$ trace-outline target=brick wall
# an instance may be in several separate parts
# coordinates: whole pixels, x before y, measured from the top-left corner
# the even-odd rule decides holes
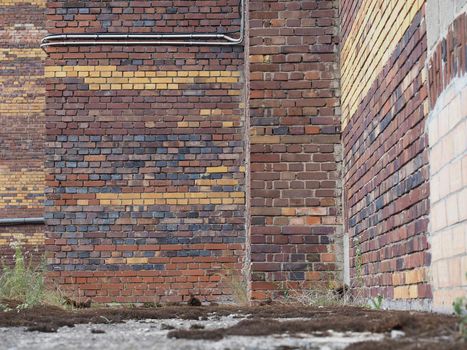
[[[244,53],[242,47],[105,46],[50,48],[45,74],[47,79],[47,126],[49,185],[47,211],[49,262],[56,280],[72,293],[82,293],[99,301],[149,301],[156,297],[161,301],[179,301],[194,293],[208,300],[231,298],[228,286],[222,282],[222,276],[244,268],[251,273],[253,299],[264,299],[288,281],[303,282],[305,286],[337,278],[336,237],[339,225],[339,126],[337,60],[337,3],[332,1],[306,1],[282,2],[263,1],[250,4],[249,70],[244,72]],[[150,2],[122,2],[108,7],[101,3],[72,4],[56,1],[49,4],[50,32],[57,33],[104,31],[145,32],[163,29],[167,32],[239,30],[238,1],[200,2],[188,8],[169,2],[163,6],[151,6]],[[245,110],[244,95],[247,76],[250,83],[249,110]],[[251,198],[245,185],[247,171],[251,171]],[[246,211],[247,197],[251,202],[251,219]],[[251,223],[251,234],[247,236],[246,225]],[[246,124],[245,112],[251,116]]]
[[[452,303],[456,297],[466,296],[467,290],[467,209],[466,205],[467,187],[467,67],[466,60],[467,16],[465,7],[461,13],[444,19],[449,24],[445,35],[439,28],[438,21],[429,24],[433,44],[428,66],[430,89],[430,100],[432,108],[428,122],[430,153],[430,240],[433,258],[432,264],[433,308],[438,311],[452,312]],[[427,8],[434,20],[440,15],[436,6]]]
[[[340,175],[339,170],[340,150],[338,57],[337,50],[338,38],[337,33],[338,11],[336,1],[273,1],[263,0],[250,2],[249,42],[251,153],[251,278],[252,299],[264,299],[279,294],[282,289],[315,287],[320,283],[328,283],[339,278],[335,243],[338,239],[340,219]]]
[[[44,127],[45,89],[43,85],[43,63],[46,56],[38,47],[41,38],[45,35],[44,24],[45,1],[2,1],[0,8],[0,144],[0,218],[31,217],[41,217],[43,213],[44,187],[44,170],[43,166],[44,150]],[[0,227],[0,254],[9,264],[14,250],[9,245],[14,242],[19,242],[24,246],[24,250],[33,253],[33,257],[38,257],[43,251],[43,225],[32,225],[28,226],[10,226]]]
[[[70,294],[82,294],[101,302],[183,301],[193,293],[204,300],[227,300],[231,298],[229,286],[223,283],[223,275],[242,269],[245,247],[245,125],[243,101],[243,48],[239,46],[117,46],[82,46],[50,48],[45,72],[47,92],[47,166],[49,170],[46,210],[48,229],[47,246],[52,277]],[[226,1],[197,1],[195,5],[176,1],[158,2],[49,2],[48,19],[52,32],[88,32],[101,31],[146,32],[163,30],[169,32],[211,31],[219,26],[228,31],[239,28],[238,0]]]
[[[467,56],[466,52],[467,46],[466,34],[467,18],[465,11],[467,11],[467,2],[464,10],[455,18],[453,18],[446,34],[439,37],[436,43],[430,50],[430,56],[427,62],[428,70],[430,103],[431,109],[436,109],[436,105],[439,97],[457,77],[461,77],[467,73]],[[437,11],[434,7],[430,12]]]
[[[342,7],[343,11],[356,11],[356,15],[343,13],[343,17],[354,18],[343,23],[342,33],[349,33],[341,43],[341,63],[344,163],[344,197],[345,229],[350,239],[350,274],[354,285],[362,287],[363,295],[374,296],[380,293],[391,305],[426,307],[431,296],[428,272],[431,258],[428,248],[428,241],[429,185],[427,139],[425,132],[425,123],[428,112],[427,83],[425,68],[426,56],[425,2],[412,0],[395,2],[377,1],[364,1],[360,7]],[[356,258],[360,259],[362,264],[361,271],[356,271]],[[356,278],[360,273],[363,277],[363,285]]]
[[[48,260],[52,277],[71,296],[93,297],[98,302],[183,301],[193,293],[205,300],[227,301],[233,299],[229,275],[247,279],[252,301],[278,297],[285,290],[326,286],[342,280],[342,247],[348,247],[349,281],[366,296],[382,295],[387,306],[428,308],[433,294],[435,309],[446,310],[453,298],[465,292],[465,211],[462,200],[465,190],[465,143],[462,137],[465,126],[465,14],[440,18],[440,0],[401,1],[265,0],[249,2],[245,45],[230,46],[132,45],[76,45],[47,47],[48,59],[37,46],[44,34],[44,1],[3,1],[0,10],[0,61],[2,65],[0,104],[0,217],[41,216],[45,199]],[[221,33],[237,36],[240,26],[239,0],[203,1],[119,1],[47,1],[47,30],[54,34],[105,33]],[[0,227],[0,252],[11,257],[10,241],[20,240],[30,252],[45,242],[42,226]],[[450,12],[465,8],[465,0],[451,0]]]

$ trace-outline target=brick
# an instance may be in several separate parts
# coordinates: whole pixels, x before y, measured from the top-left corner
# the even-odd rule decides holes
[[[325,155],[318,150],[320,145],[340,143],[338,132],[324,133],[319,121],[315,126],[312,118],[320,118],[327,115],[331,123],[338,124],[340,118],[338,109],[327,108],[328,99],[318,97],[325,94],[338,108],[337,80],[327,82],[321,81],[322,71],[332,71],[337,64],[337,55],[328,60],[324,54],[316,53],[315,59],[324,63],[319,67],[306,64],[313,54],[311,48],[301,44],[305,41],[317,42],[322,32],[305,31],[309,18],[315,18],[320,15],[314,12],[308,1],[290,1],[286,6],[303,9],[294,17],[294,21],[275,19],[290,15],[285,7],[281,9],[275,2],[261,2],[249,11],[251,18],[263,18],[264,13],[268,14],[262,22],[250,22],[256,24],[250,35],[250,60],[251,88],[250,93],[251,155],[251,211],[254,216],[251,222],[252,235],[258,235],[258,244],[252,239],[252,251],[262,251],[254,259],[259,263],[252,266],[253,273],[260,272],[266,284],[275,281],[276,272],[262,268],[269,261],[279,261],[297,264],[305,263],[305,254],[299,260],[289,245],[293,244],[299,249],[309,249],[303,244],[314,227],[325,225],[319,216],[327,214],[326,208],[320,208],[325,193],[315,192],[320,186],[334,188],[340,187],[340,182],[324,183],[327,178],[339,178],[335,168],[321,170],[318,163],[313,162],[314,153],[324,156],[323,161],[335,162],[339,160],[339,154],[332,149]],[[334,273],[334,255],[317,257],[323,271]],[[293,274],[293,278],[302,282],[319,280],[322,275],[307,273]],[[331,21],[337,17],[337,10],[328,13],[330,22],[324,26],[323,31],[336,32]],[[270,25],[277,26],[286,24],[290,27],[288,31],[270,30]],[[331,50],[337,50],[337,37],[330,37]],[[255,283],[252,287],[252,298],[262,298],[265,294],[255,292]],[[267,284],[272,296],[280,286]],[[327,248],[331,251],[335,248],[329,236]],[[335,218],[328,221],[331,227],[341,220]],[[339,215],[334,200],[333,215]],[[330,8],[337,9],[337,3],[329,2]],[[316,179],[315,183],[305,182]],[[254,31],[260,31],[260,36]],[[312,85],[317,89],[311,90]]]
[[[355,252],[358,247],[361,252],[364,286],[361,293],[370,295],[374,287],[386,298],[405,299],[429,298],[430,293],[426,289],[420,295],[418,285],[428,285],[428,276],[424,272],[430,263],[427,244],[422,243],[428,235],[428,226],[422,224],[420,218],[429,214],[429,200],[428,149],[425,140],[425,122],[429,112],[426,107],[428,100],[427,92],[428,87],[422,76],[427,57],[423,2],[411,0],[411,5],[400,3],[386,3],[382,12],[369,2],[352,7],[348,0],[344,0],[342,9],[345,20],[342,24],[342,49],[340,53],[342,93],[342,137],[344,160],[344,204],[345,212],[344,231],[350,235],[351,265],[355,263]],[[362,50],[355,45],[357,37],[379,37]],[[314,160],[328,162],[326,158],[318,154]],[[351,267],[350,277],[355,279],[355,269]]]
[[[44,156],[45,140],[44,136],[45,126],[45,87],[43,83],[45,55],[36,45],[45,32],[45,1],[34,0],[26,2],[10,0],[2,2],[0,13],[3,34],[0,40],[0,64],[2,71],[0,78],[1,89],[0,94],[0,144],[0,218],[31,217],[42,217],[44,213],[45,189],[45,175]],[[16,225],[0,227],[0,255],[4,264],[10,265],[14,264],[14,252],[13,243],[20,244],[23,250],[27,252],[33,263],[40,263],[44,252],[45,230],[43,225]]]
[[[338,256],[342,222],[351,239],[351,278],[355,278],[356,237],[363,259],[364,296],[377,292],[389,299],[430,299],[434,294],[435,304],[447,304],[463,283],[459,232],[451,228],[463,219],[463,160],[455,164],[450,161],[463,153],[461,131],[452,129],[461,122],[462,98],[452,95],[452,106],[446,106],[447,122],[424,128],[428,114],[465,62],[464,41],[454,39],[466,21],[455,20],[444,46],[435,48],[436,55],[427,56],[423,1],[387,2],[380,8],[372,2],[330,1],[253,2],[250,7],[249,56],[245,61],[244,46],[163,46],[69,46],[48,48],[48,56],[36,48],[45,31],[45,1],[6,1],[0,12],[7,35],[0,40],[0,62],[11,69],[1,77],[0,118],[3,123],[0,175],[0,215],[8,217],[19,212],[37,216],[47,214],[47,227],[0,228],[0,251],[11,260],[12,250],[4,247],[18,237],[28,248],[37,243],[49,251],[50,277],[67,289],[104,302],[142,302],[149,300],[182,302],[195,289],[204,300],[228,300],[232,293],[222,282],[221,275],[251,264],[250,291],[253,300],[263,300],[280,294],[278,280],[297,286],[312,286],[342,275]],[[228,32],[238,32],[238,2],[210,3],[208,7],[169,0],[154,7],[142,2],[115,2],[109,18],[97,15],[106,10],[104,1],[80,3],[81,14],[68,2],[48,1],[47,16],[50,33],[113,31],[104,20],[119,24],[118,31],[127,32],[216,32],[220,25]],[[448,291],[444,294],[429,284],[429,265],[433,271],[434,284]],[[428,147],[435,137],[441,141],[428,153]],[[27,24],[24,31],[14,29],[17,23]],[[370,42],[363,49],[357,38]],[[209,10],[208,18],[198,16]],[[442,48],[450,59],[443,59]],[[244,230],[250,226],[251,238]]]
[[[97,45],[92,47],[49,47],[50,55],[45,67],[48,114],[48,126],[45,136],[51,147],[47,150],[47,163],[52,170],[46,181],[50,190],[47,194],[48,236],[53,237],[62,232],[67,238],[57,251],[50,240],[51,268],[60,272],[54,278],[68,290],[83,290],[85,295],[100,300],[127,302],[143,301],[146,297],[143,292],[155,283],[164,287],[150,290],[162,302],[169,301],[164,290],[171,289],[176,294],[172,299],[180,301],[196,288],[200,297],[211,300],[231,298],[231,293],[217,276],[231,270],[240,270],[244,259],[246,235],[245,230],[245,136],[250,131],[245,129],[243,94],[244,55],[242,46],[226,47],[174,46],[162,54],[160,46],[131,46],[124,50]],[[179,12],[161,20],[153,7],[138,7],[138,11],[125,11],[139,4],[116,3],[111,18],[125,28],[136,28],[146,32],[172,30],[177,32],[203,30],[214,33],[221,24],[229,32],[238,32],[237,3],[209,4],[212,16],[206,21],[196,17],[205,10],[199,4],[187,6],[170,1],[159,8],[182,7]],[[72,16],[76,9],[58,1],[49,3],[47,14],[53,33],[94,30],[105,31],[103,21],[95,14],[108,10],[99,2],[80,4],[80,10],[90,10],[85,16]],[[75,280],[84,271],[89,274],[89,281]],[[90,248],[76,255],[78,247]],[[146,27],[140,28],[140,19]]]

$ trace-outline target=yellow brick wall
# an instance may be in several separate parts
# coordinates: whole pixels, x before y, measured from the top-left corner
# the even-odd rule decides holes
[[[360,103],[368,92],[375,79],[381,71],[390,56],[393,52],[395,47],[411,24],[416,14],[424,5],[425,0],[363,0],[352,26],[348,37],[345,42],[341,43],[341,77],[342,99],[342,116],[343,128],[356,111]]]
[[[126,205],[184,205],[207,204],[244,204],[245,192],[189,192],[185,193],[181,192],[174,192],[172,193],[97,193],[96,198],[99,202],[100,205],[113,205],[117,206]],[[78,201],[78,205],[88,205],[87,200]]]
[[[45,240],[44,234],[41,232],[37,232],[30,234],[26,234],[22,232],[12,231],[7,233],[0,233],[0,246],[9,244],[13,242],[18,243],[22,245],[35,246],[41,246],[44,244]]]
[[[3,6],[15,6],[23,4],[28,4],[35,5],[41,7],[45,7],[47,3],[47,0],[0,0],[0,5]]]
[[[46,0],[0,0],[0,160],[0,218],[35,217],[42,217],[45,185],[44,160],[45,116],[45,107],[44,62],[47,55],[39,48],[40,40],[47,32],[45,28],[45,14]],[[8,263],[12,262],[14,250],[10,245],[15,242],[21,243],[26,251],[33,251],[34,258],[38,260],[43,251],[44,235],[42,225],[22,225],[18,226],[0,226],[0,255]]]
[[[7,167],[0,165],[0,208],[20,208],[31,209],[42,208],[44,197],[44,191],[45,175],[43,171],[32,171],[28,169],[22,169],[18,171],[12,171]]]
[[[89,84],[89,90],[178,90],[180,85],[184,84],[233,83],[239,83],[240,72],[236,71],[129,71],[124,71],[116,66],[47,66],[45,72],[46,78],[82,78],[86,84]]]

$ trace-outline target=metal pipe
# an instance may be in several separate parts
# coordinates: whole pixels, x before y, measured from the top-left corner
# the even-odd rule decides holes
[[[224,34],[111,34],[102,33],[98,34],[70,34],[50,35],[42,39],[41,43],[44,43],[49,40],[66,39],[81,39],[92,38],[96,39],[105,38],[109,39],[114,38],[139,39],[149,38],[152,39],[159,38],[157,39],[170,38],[212,38],[225,39],[231,41],[238,40],[231,37]]]
[[[44,217],[31,217],[29,218],[0,218],[0,226],[24,225],[33,224],[42,224],[46,223]]]
[[[213,34],[209,33],[168,34],[128,34],[106,33],[84,34],[67,34],[51,35],[47,36],[42,39],[40,47],[44,49],[49,46],[94,45],[185,45],[219,45],[224,46],[239,45],[243,43],[244,38],[245,16],[245,0],[241,0],[240,5],[240,34],[239,38],[234,38],[222,33]],[[174,41],[165,39],[222,39],[226,41],[204,41],[198,40]],[[74,41],[68,39],[95,39],[84,41]],[[126,39],[126,40],[104,41],[107,39]],[[151,40],[127,40],[129,39],[147,39]]]
[[[236,45],[239,43],[225,42],[208,42],[198,41],[194,42],[176,41],[97,41],[67,41],[65,42],[53,42],[41,45],[41,47],[56,46],[66,46],[89,45],[124,45],[122,46],[131,45],[204,45],[223,46],[227,46]]]

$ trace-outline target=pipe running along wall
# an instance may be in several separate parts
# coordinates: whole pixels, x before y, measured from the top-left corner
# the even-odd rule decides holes
[[[42,39],[40,47],[45,50],[48,46],[63,46],[86,45],[200,45],[229,46],[242,44],[244,39],[245,19],[245,0],[241,0],[240,5],[240,23],[239,38],[234,38],[228,35],[220,33],[213,34],[207,33],[168,34],[118,34],[112,33],[78,34],[71,34],[49,35]],[[221,39],[225,41],[213,40],[215,39]],[[180,39],[190,39],[188,40],[178,40]],[[212,41],[207,40],[212,39]]]
[[[26,218],[4,218],[0,219],[0,226],[6,226],[21,225],[40,224],[44,224],[46,220],[42,217],[28,217]]]
[[[48,35],[42,39],[40,47],[44,50],[50,46],[98,45],[217,45],[224,46],[241,45],[244,39],[245,21],[245,0],[241,0],[240,5],[240,23],[239,38],[234,38],[226,34],[216,33],[217,34],[203,33],[175,34],[114,34],[110,33],[94,34],[72,34]],[[15,225],[45,223],[44,218],[13,218],[9,219],[0,219],[0,225]],[[225,41],[205,41],[208,39],[221,39]],[[192,39],[190,40],[176,40],[174,39]]]

